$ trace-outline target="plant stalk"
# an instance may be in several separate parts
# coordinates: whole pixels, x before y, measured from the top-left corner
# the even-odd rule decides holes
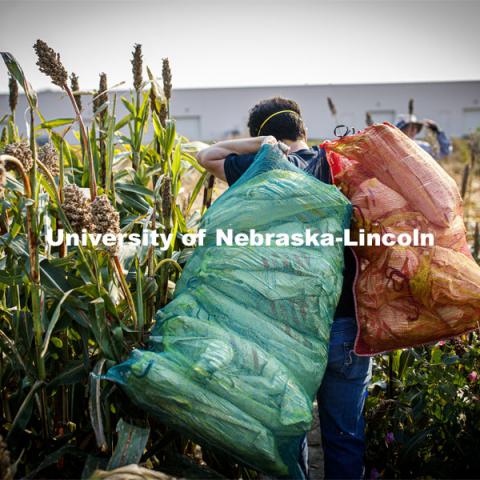
[[[92,153],[88,139],[86,128],[84,124],[83,119],[79,110],[72,91],[71,90],[68,85],[64,85],[64,89],[69,97],[75,112],[80,129],[83,148],[86,153],[89,166],[89,178],[90,196],[92,203],[96,197],[97,187],[95,169],[95,167]]]
[[[112,259],[121,287],[130,310],[133,322],[134,328],[136,330],[138,330],[138,319],[136,313],[135,305],[130,291],[124,275],[122,269],[118,256],[114,255]]]

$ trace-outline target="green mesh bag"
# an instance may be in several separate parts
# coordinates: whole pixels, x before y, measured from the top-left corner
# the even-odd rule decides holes
[[[106,378],[119,383],[134,401],[165,423],[184,432],[201,444],[209,444],[234,456],[242,462],[268,474],[297,478],[303,478],[298,462],[301,438],[311,427],[313,399],[320,385],[327,362],[330,327],[343,282],[343,246],[229,246],[216,244],[216,230],[267,233],[305,234],[309,228],[312,235],[326,233],[342,236],[350,221],[351,207],[348,201],[334,186],[326,185],[292,165],[276,146],[264,145],[245,174],[212,205],[203,218],[200,227],[206,229],[205,245],[197,247],[187,264],[176,287],[174,299],[157,314],[147,351],[135,350],[128,361],[109,369]]]

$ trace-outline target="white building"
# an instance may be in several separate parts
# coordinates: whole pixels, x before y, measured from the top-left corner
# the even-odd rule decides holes
[[[368,111],[375,122],[389,121],[394,122],[399,114],[406,113],[409,99],[414,98],[416,117],[434,119],[450,136],[462,136],[480,127],[480,81],[382,84],[317,85],[225,88],[180,89],[173,90],[172,115],[177,119],[177,128],[180,133],[193,140],[219,140],[235,132],[245,134],[249,108],[262,99],[278,95],[294,99],[300,104],[310,138],[320,139],[332,137],[335,124],[343,124],[360,129],[365,127],[365,116]],[[39,92],[39,107],[45,119],[73,117],[71,106],[63,94],[57,91]],[[8,95],[2,94],[0,98],[0,119],[8,110]],[[21,119],[26,107],[25,99],[21,98],[17,113],[17,122],[22,125]],[[328,109],[327,97],[332,97],[338,113],[334,119]],[[83,96],[83,103],[87,106],[85,115],[87,122],[91,116],[91,98]],[[123,105],[118,99],[117,104],[117,119],[127,114]],[[117,92],[118,96],[129,94],[126,92]]]

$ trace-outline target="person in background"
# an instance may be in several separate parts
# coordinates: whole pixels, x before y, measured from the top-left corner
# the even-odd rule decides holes
[[[415,115],[402,115],[396,125],[404,133],[413,140],[423,149],[432,156],[438,160],[442,159],[450,154],[452,150],[452,146],[450,141],[446,134],[439,127],[434,121],[426,119],[422,121],[418,121]],[[438,155],[429,143],[425,141],[416,139],[417,135],[421,132],[424,126],[432,131],[435,135],[439,145]]]
[[[371,377],[371,358],[357,356],[353,351],[354,342],[357,332],[353,288],[356,271],[356,259],[348,246],[345,250],[345,262],[343,288],[335,314],[331,332],[327,369],[317,395],[326,479],[359,479],[364,477],[365,427],[363,411],[367,390]],[[226,140],[217,143],[197,153],[197,161],[208,171],[231,185],[237,181],[253,162],[257,152],[263,143],[270,143],[273,138],[289,146],[287,158],[291,162],[323,182],[331,184],[332,178],[325,151],[318,146],[308,147],[305,127],[298,104],[292,100],[276,97],[259,102],[250,111],[248,125],[250,138]],[[301,444],[300,467],[308,478],[308,447],[305,436]]]

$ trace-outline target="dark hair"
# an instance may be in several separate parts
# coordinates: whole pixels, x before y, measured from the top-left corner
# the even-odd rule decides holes
[[[299,106],[295,101],[280,97],[274,97],[274,98],[263,100],[256,104],[249,112],[248,128],[251,136],[268,135],[274,136],[278,140],[289,140],[294,141],[300,138],[305,138],[306,134]],[[282,110],[290,110],[296,113],[287,112],[276,115],[269,119],[263,126],[259,133],[259,130],[265,120],[271,115]]]

